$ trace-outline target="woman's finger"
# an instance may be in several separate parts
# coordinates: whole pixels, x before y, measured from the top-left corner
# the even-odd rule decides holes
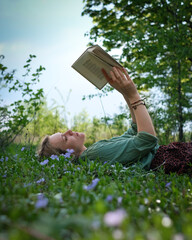
[[[103,74],[104,74],[104,76],[109,83],[111,80],[111,79],[105,70],[106,69],[101,69]]]
[[[118,79],[122,78],[121,77],[117,68],[115,67],[113,67],[113,71],[116,78]]]
[[[120,75],[123,80],[126,80],[126,77],[123,71],[121,70],[123,69],[118,68],[119,75]]]
[[[131,80],[126,69],[124,68],[123,67],[123,71],[125,75],[128,80]]]
[[[116,79],[116,76],[113,71],[110,71],[110,74],[113,81],[116,81],[117,77]]]
[[[117,76],[119,80],[120,78],[121,82],[123,82],[127,81],[126,77],[121,68],[116,68]]]

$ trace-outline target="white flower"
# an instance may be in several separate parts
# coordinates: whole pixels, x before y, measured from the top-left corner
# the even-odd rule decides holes
[[[172,220],[168,217],[170,216],[164,216],[162,219],[162,224],[164,227],[168,227],[167,228],[172,226]]]

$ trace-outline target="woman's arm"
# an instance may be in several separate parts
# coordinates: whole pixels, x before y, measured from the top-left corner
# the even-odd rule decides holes
[[[135,105],[136,107],[135,108],[131,105],[137,102],[142,103],[140,96],[135,85],[131,79],[130,78],[125,68],[121,69],[120,69],[116,67],[113,67],[113,71],[110,72],[111,77],[109,77],[107,73],[103,70],[103,73],[106,79],[112,87],[113,87],[123,95],[127,103],[131,110],[131,112],[132,118],[136,120],[138,132],[144,131],[156,136],[155,130],[150,116],[147,110],[145,105],[141,104],[137,105]]]
[[[133,124],[134,123],[136,123],[136,120],[134,112],[132,108],[128,97],[124,95],[125,96],[123,96],[128,105],[130,112]]]

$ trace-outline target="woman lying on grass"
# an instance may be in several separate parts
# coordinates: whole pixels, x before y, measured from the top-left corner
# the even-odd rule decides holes
[[[66,149],[73,149],[75,157],[77,158],[101,161],[111,164],[118,162],[127,166],[139,162],[145,170],[156,169],[160,166],[163,166],[166,173],[174,172],[183,173],[192,173],[192,143],[171,143],[165,147],[165,145],[159,146],[154,127],[150,116],[145,105],[144,101],[140,96],[134,83],[130,78],[126,70],[114,67],[110,74],[110,76],[103,70],[104,75],[109,84],[122,94],[129,107],[132,118],[132,127],[125,132],[122,136],[112,138],[108,140],[102,140],[95,143],[91,146],[87,148],[84,146],[85,138],[85,134],[76,132],[69,130],[64,133],[56,133],[50,136],[46,136],[42,143],[39,153],[39,157],[48,157],[52,155],[58,155],[66,152]]]

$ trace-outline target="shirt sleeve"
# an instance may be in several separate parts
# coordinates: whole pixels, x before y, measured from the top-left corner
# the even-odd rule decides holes
[[[118,162],[128,166],[128,165],[133,164],[139,161],[145,169],[149,169],[152,160],[155,154],[158,143],[158,138],[146,132],[142,132],[136,133],[136,124],[132,124],[132,128],[125,132],[122,136],[113,138],[109,140],[102,140],[94,144],[87,149],[83,154],[83,156],[87,156],[88,159],[93,160],[97,160],[111,164]]]
[[[131,127],[123,134],[125,135],[129,135],[133,136],[137,134],[137,127],[136,123],[131,122]]]
[[[113,152],[113,158],[111,154],[110,159],[112,160],[108,161],[112,163],[111,164],[115,162],[119,162],[123,164],[124,165],[128,166],[132,164],[139,163],[143,166],[147,171],[150,167],[151,162],[158,148],[158,138],[146,132],[139,132],[134,136],[130,138],[127,138],[125,142],[121,145],[117,143],[117,146],[114,146],[114,150],[112,151],[116,150],[117,151]]]

